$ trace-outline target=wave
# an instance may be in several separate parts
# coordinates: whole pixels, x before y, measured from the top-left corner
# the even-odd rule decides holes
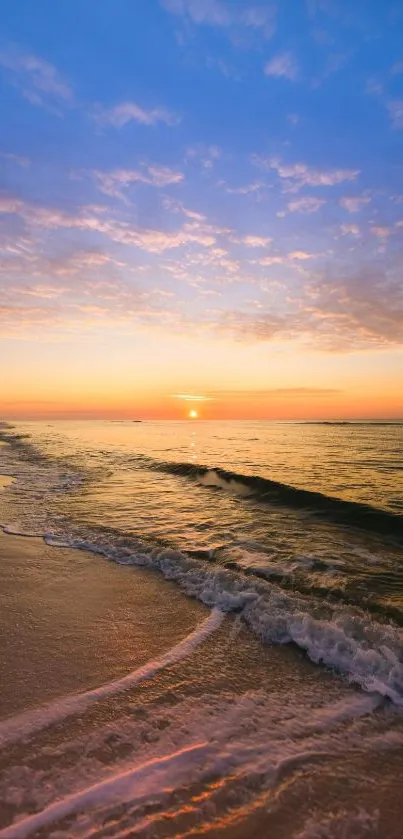
[[[167,579],[176,581],[187,595],[197,598],[211,608],[215,607],[225,612],[236,612],[264,643],[297,644],[313,662],[323,664],[338,671],[367,691],[379,693],[403,708],[403,631],[396,626],[379,622],[361,608],[352,608],[345,602],[333,603],[310,592],[286,589],[275,579],[264,579],[258,576],[255,569],[252,576],[216,563],[156,544],[148,545],[122,532],[77,525],[63,521],[58,532],[46,536],[47,544],[59,544],[92,551],[119,563],[146,566],[160,571]],[[302,510],[356,527],[364,527],[396,538],[403,537],[403,519],[392,513],[293,487],[263,478],[244,475],[218,468],[214,469],[202,465],[160,462],[143,457],[136,459],[136,465],[200,481],[206,485],[256,497],[261,501]],[[56,471],[55,486],[60,484],[60,474]],[[281,572],[281,568],[273,568],[274,573]]]
[[[220,468],[188,463],[160,462],[150,460],[146,467],[159,471],[201,481],[204,485],[236,492],[242,495],[257,496],[259,501],[304,511],[332,522],[368,531],[391,538],[403,544],[403,517],[398,514],[362,503],[342,499],[335,496],[329,496],[319,492],[296,487],[259,476],[247,475]]]
[[[194,558],[173,549],[155,549],[142,553],[136,548],[130,549],[127,538],[115,535],[99,534],[95,541],[71,540],[68,546],[92,551],[120,564],[148,567],[160,571],[166,579],[176,582],[188,596],[198,599],[211,609],[217,608],[222,612],[239,613],[242,619],[265,644],[296,644],[315,664],[322,664],[344,675],[351,681],[370,693],[376,693],[388,698],[399,707],[403,707],[403,631],[395,625],[377,622],[363,609],[349,607],[340,603],[333,604],[311,595],[302,595],[294,591],[285,591],[273,581],[243,575],[237,571]],[[57,539],[46,538],[47,543],[60,544]]]

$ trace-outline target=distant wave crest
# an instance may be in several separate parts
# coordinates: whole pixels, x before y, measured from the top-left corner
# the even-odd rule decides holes
[[[339,524],[351,526],[392,538],[403,545],[403,516],[362,503],[342,499],[335,496],[329,496],[321,493],[292,486],[263,477],[237,473],[217,467],[212,468],[207,466],[187,463],[155,462],[147,463],[148,468],[201,481],[208,486],[237,491],[242,495],[257,495],[260,501],[308,512]]]

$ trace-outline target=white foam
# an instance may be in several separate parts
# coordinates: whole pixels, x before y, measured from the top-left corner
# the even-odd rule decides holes
[[[188,775],[192,758],[199,763],[201,757],[206,758],[212,747],[205,742],[184,749],[176,753],[149,762],[108,779],[62,799],[39,812],[29,816],[0,831],[0,839],[23,839],[59,820],[91,808],[130,801],[131,805],[149,801],[152,795],[161,791],[169,777],[169,784],[179,784],[185,781]]]
[[[86,692],[69,696],[34,710],[23,713],[0,722],[0,747],[13,743],[27,737],[38,731],[57,723],[72,715],[83,713],[91,704],[134,687],[144,680],[150,679],[160,670],[187,657],[212,633],[219,628],[225,616],[219,609],[213,609],[209,616],[191,633],[159,659],[151,661],[122,678],[105,684]]]
[[[208,606],[225,612],[238,611],[254,632],[265,642],[283,644],[294,643],[304,650],[312,661],[335,669],[368,692],[376,692],[389,699],[398,706],[403,707],[403,629],[389,624],[376,623],[370,615],[359,609],[352,610],[342,604],[331,605],[325,601],[284,591],[273,582],[244,576],[220,565],[214,565],[169,549],[140,553],[131,550],[125,541],[123,546],[100,539],[95,541],[62,538],[47,534],[44,540],[51,545],[84,549],[102,555],[119,563],[144,566],[159,570],[167,579],[176,581],[187,594],[200,600]]]
[[[217,606],[224,611],[241,611],[246,622],[263,641],[282,644],[294,643],[307,652],[310,659],[339,671],[365,690],[378,693],[390,699],[397,705],[403,707],[403,663],[400,656],[403,646],[403,631],[398,627],[377,623],[365,612],[357,610],[353,612],[341,605],[334,606],[316,602],[313,597],[304,597],[286,593],[273,583],[245,579],[230,570],[194,560],[176,551],[167,550],[138,557],[133,553],[131,560],[134,564],[147,565],[159,569],[166,577],[179,583],[186,593],[197,598],[211,607]],[[119,562],[119,551],[111,550],[105,553]],[[126,555],[125,563],[131,561]]]
[[[22,839],[65,818],[85,812],[87,824],[91,828],[99,816],[103,824],[108,809],[124,802],[130,807],[130,828],[134,832],[152,824],[153,811],[148,822],[139,808],[144,804],[154,803],[156,818],[162,817],[165,800],[173,791],[218,775],[223,779],[236,780],[242,790],[252,776],[266,789],[275,787],[279,779],[328,755],[345,752],[346,726],[350,720],[349,741],[351,747],[364,747],[363,728],[354,728],[358,720],[375,708],[375,698],[350,693],[334,703],[311,707],[312,695],[299,696],[297,701],[261,691],[248,693],[234,699],[211,698],[211,703],[205,705],[194,697],[169,710],[165,707],[161,712],[164,719],[169,715],[170,725],[163,729],[160,741],[146,745],[140,735],[138,751],[131,756],[132,766],[116,766],[113,774],[105,775],[105,766],[89,763],[91,775],[86,775],[85,753],[88,748],[88,732],[81,736],[81,748],[75,744],[83,758],[79,766],[65,769],[61,786],[52,789],[49,776],[44,790],[42,777],[37,779],[37,812],[26,816],[0,832],[0,839]],[[119,733],[126,724],[136,730],[138,722],[119,720]],[[210,790],[211,807],[206,817],[214,816],[214,790]],[[74,836],[82,835],[82,822],[74,824]],[[32,806],[33,788],[30,783],[27,788],[28,802]],[[48,800],[50,795],[59,797],[56,801]],[[108,741],[109,729],[102,733]],[[152,719],[149,724],[157,724],[159,719]],[[96,743],[101,747],[98,731]],[[54,771],[57,775],[60,770],[56,765]]]

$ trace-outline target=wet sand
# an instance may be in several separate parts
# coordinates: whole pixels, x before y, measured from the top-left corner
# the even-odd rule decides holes
[[[291,647],[264,646],[246,629],[238,617],[215,614],[151,571],[116,565],[90,553],[46,546],[42,540],[0,535],[1,597],[0,621],[1,699],[0,742],[0,839],[21,839],[26,836],[108,838],[194,836],[240,838],[269,836],[273,839],[345,838],[398,839],[403,812],[400,789],[403,766],[403,736],[400,718],[391,705],[346,684],[342,679],[308,662],[301,652]]]
[[[70,692],[86,690],[122,676],[169,649],[190,632],[209,612],[201,603],[185,598],[174,584],[164,582],[156,573],[143,569],[119,566],[89,552],[47,546],[42,539],[11,536],[0,531],[0,671],[1,677],[0,718],[33,707]]]

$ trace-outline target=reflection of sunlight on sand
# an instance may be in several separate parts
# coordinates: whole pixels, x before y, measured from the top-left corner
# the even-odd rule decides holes
[[[0,489],[6,488],[8,486],[14,481],[14,477],[5,475],[0,475]]]

